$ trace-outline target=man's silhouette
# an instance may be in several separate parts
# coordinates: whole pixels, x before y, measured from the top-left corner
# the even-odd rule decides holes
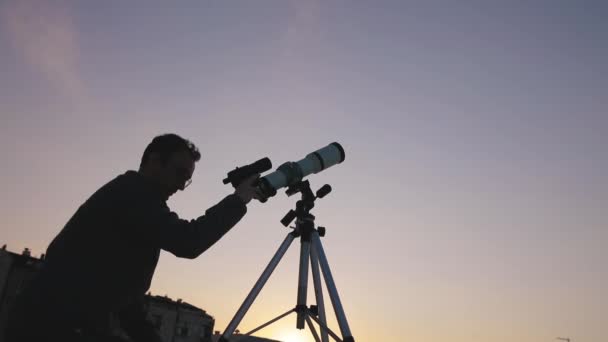
[[[161,341],[158,335],[145,318],[142,299],[149,288],[161,248],[181,258],[195,258],[215,243],[243,217],[247,211],[246,204],[256,195],[253,183],[260,174],[253,175],[238,186],[233,194],[227,196],[197,219],[189,221],[181,219],[166,206],[167,199],[179,190],[184,190],[189,184],[200,154],[192,143],[174,134],[167,134],[154,138],[144,151],[138,171],[128,171],[103,186],[84,202],[48,247],[44,264],[38,275],[19,297],[9,319],[8,342],[51,341],[120,341],[112,333],[117,325],[135,342],[150,342]]]

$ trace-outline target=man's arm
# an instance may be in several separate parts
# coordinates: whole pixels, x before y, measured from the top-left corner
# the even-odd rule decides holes
[[[127,235],[131,235],[134,242],[143,240],[157,247],[170,252],[179,257],[188,258],[195,258],[214,244],[227,232],[240,221],[247,211],[246,205],[253,198],[257,198],[256,188],[253,184],[259,178],[259,174],[255,174],[245,180],[236,188],[234,193],[227,196],[217,204],[206,211],[204,215],[190,221],[180,219],[177,214],[171,212],[165,203],[152,196],[142,195],[136,196],[123,205],[127,208]]]
[[[170,252],[178,257],[187,258],[195,258],[209,248],[242,219],[247,210],[246,205],[237,195],[232,194],[226,197],[216,205],[208,209],[205,214],[191,221],[181,219],[164,204],[147,201],[140,203],[132,213],[133,225],[142,239],[147,240],[155,246]]]

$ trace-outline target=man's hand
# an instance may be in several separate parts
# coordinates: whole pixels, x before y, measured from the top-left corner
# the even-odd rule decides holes
[[[240,183],[236,188],[234,194],[240,197],[242,201],[246,204],[250,202],[252,198],[260,199],[259,198],[260,195],[257,192],[257,186],[254,185],[260,177],[260,172],[247,178]]]

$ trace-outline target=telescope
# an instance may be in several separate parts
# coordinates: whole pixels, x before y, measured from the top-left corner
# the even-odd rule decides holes
[[[297,300],[296,306],[275,318],[244,334],[248,336],[292,313],[297,313],[296,329],[304,329],[307,324],[316,342],[329,342],[329,335],[337,342],[355,342],[350,329],[320,238],[325,236],[325,227],[315,226],[315,216],[310,213],[316,201],[331,192],[331,186],[326,184],[313,194],[309,180],[302,179],[313,173],[318,173],[345,160],[345,152],[341,145],[335,142],[313,152],[297,162],[287,162],[278,167],[276,171],[258,179],[256,186],[256,194],[267,196],[259,201],[263,201],[276,194],[279,189],[288,187],[286,193],[289,196],[300,192],[302,199],[297,201],[295,210],[290,210],[280,222],[287,227],[296,218],[295,225],[289,233],[247,296],[220,338],[218,342],[230,342],[232,337],[240,323],[276,267],[287,251],[294,239],[300,238],[300,255]],[[342,339],[328,327],[326,315],[322,279],[325,282],[342,336]],[[312,272],[316,304],[308,306],[307,301],[309,277],[309,271]],[[317,323],[320,330],[318,333],[313,321]]]
[[[310,174],[318,173],[332,166],[343,162],[345,158],[345,152],[342,146],[338,142],[334,142],[309,154],[304,158],[296,162],[287,162],[279,166],[277,170],[265,176],[260,178],[258,186],[261,194],[267,198],[276,195],[278,189],[294,185]]]
[[[265,202],[269,197],[273,197],[279,189],[295,185],[307,176],[314,173],[318,173],[332,166],[343,162],[345,158],[345,152],[342,146],[338,142],[334,142],[309,154],[304,158],[296,162],[286,162],[279,166],[276,171],[260,178],[257,182],[258,192],[261,196],[260,202]],[[225,184],[231,183],[235,188],[246,178],[256,173],[262,173],[272,168],[272,164],[269,158],[263,158],[251,164],[236,168],[228,173],[223,182]]]

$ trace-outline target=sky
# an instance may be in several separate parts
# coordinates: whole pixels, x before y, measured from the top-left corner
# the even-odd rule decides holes
[[[442,341],[535,342],[567,337],[574,341],[607,341],[608,181],[608,34],[608,5],[602,1],[370,1],[324,0],[72,1],[0,0],[0,190],[0,243],[19,253],[26,247],[39,256],[81,203],[102,185],[125,171],[137,168],[144,149],[154,136],[172,131],[194,142],[203,153],[189,188],[169,199],[169,207],[183,218],[194,219],[234,190],[220,182],[230,170],[268,156],[275,168],[286,161],[297,161],[332,142],[339,142],[347,152],[345,162],[307,178],[315,190],[328,183],[334,190],[312,209],[318,225],[328,228],[322,241],[355,341]],[[215,330],[223,331],[289,231],[278,222],[299,198],[280,193],[266,203],[252,202],[245,217],[223,239],[195,260],[180,259],[163,251],[150,292],[181,299],[204,309],[216,319]],[[299,243],[294,242],[238,328],[246,332],[296,306]],[[309,332],[296,330],[293,315],[260,331],[258,335],[290,342],[313,342]],[[328,306],[331,328],[339,330]],[[309,285],[309,304],[315,303]]]

